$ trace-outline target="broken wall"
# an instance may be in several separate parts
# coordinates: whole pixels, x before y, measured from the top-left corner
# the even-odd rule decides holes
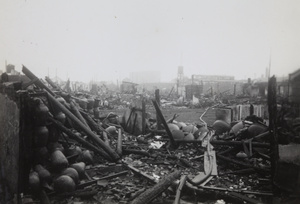
[[[1,187],[0,193],[3,195],[0,195],[1,201],[7,201],[11,199],[13,195],[18,192],[18,183],[19,161],[19,109],[16,103],[8,98],[6,95],[0,94],[0,105],[1,103],[0,110],[0,189]]]
[[[246,117],[250,115],[250,104],[245,104],[241,105],[238,105],[230,107],[233,109],[233,120],[236,121],[242,120],[246,118]],[[268,118],[268,109],[266,105],[253,105],[254,109],[254,113],[253,114],[257,116],[265,119]]]
[[[215,108],[215,119],[218,120],[223,120],[227,122],[227,123],[231,123],[233,121],[239,121],[244,119],[248,116],[250,115],[250,104],[239,104],[241,105],[236,105],[225,108]],[[267,106],[265,105],[253,105],[254,110],[253,114],[264,119],[267,119],[268,117]]]
[[[239,82],[231,81],[216,81],[212,82],[203,82],[203,93],[205,94],[210,93],[211,90],[210,89],[212,88],[214,93],[218,93],[217,94],[225,92],[229,90],[228,94],[234,94],[234,88],[235,90],[235,94],[238,95],[242,94],[243,92],[243,83]]]

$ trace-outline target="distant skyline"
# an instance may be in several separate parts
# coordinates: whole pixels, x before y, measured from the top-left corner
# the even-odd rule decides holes
[[[87,82],[92,80],[119,81],[130,76],[130,72],[145,71],[149,70],[160,71],[162,83],[176,78],[178,66],[184,66],[184,74],[190,78],[192,74],[209,75],[233,75],[237,79],[243,79],[264,76],[266,68],[271,64],[271,74],[280,77],[288,74],[300,68],[300,1],[296,0],[283,1],[277,0],[253,0],[249,1],[231,0],[203,1],[197,0],[181,1],[175,0],[157,1],[122,0],[100,1],[93,0],[86,2],[76,0],[54,1],[36,0],[1,0],[0,5],[0,69],[4,71],[5,62],[16,65],[16,70],[21,71],[22,63],[39,77],[43,78],[49,74],[51,78],[56,75],[65,81],[68,77],[72,80]]]

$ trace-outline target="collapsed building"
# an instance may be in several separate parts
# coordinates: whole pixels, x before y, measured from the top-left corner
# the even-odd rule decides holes
[[[172,116],[166,120],[158,93],[149,101],[142,95],[134,95],[129,107],[119,116],[111,110],[106,113],[99,108],[99,96],[68,93],[48,82],[51,88],[23,65],[23,72],[28,80],[11,80],[1,76],[0,98],[1,104],[0,120],[1,124],[0,157],[0,194],[1,202],[30,203],[36,202],[45,203],[64,203],[72,202],[91,203],[95,202],[106,203],[148,203],[152,201],[157,203],[204,202],[211,200],[221,203],[268,203],[277,202],[282,203],[299,201],[300,184],[299,123],[298,71],[290,75],[288,94],[290,101],[279,101],[277,97],[278,87],[275,76],[271,78],[265,88],[267,92],[265,104],[256,104],[248,98],[244,105],[238,100],[227,104],[216,102],[200,112],[184,109],[172,109]],[[190,112],[187,118],[197,115],[196,120],[192,122],[181,121],[177,111],[183,114]],[[257,86],[252,86],[251,90],[257,90]],[[154,118],[149,111],[155,114]]]

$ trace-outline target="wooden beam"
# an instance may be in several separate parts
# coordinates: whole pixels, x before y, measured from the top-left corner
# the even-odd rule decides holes
[[[159,118],[160,118],[162,123],[163,123],[163,125],[166,130],[167,134],[169,137],[171,144],[171,145],[173,148],[177,148],[178,146],[178,145],[175,141],[171,132],[168,126],[166,121],[165,120],[161,111],[156,101],[157,100],[152,100],[152,102],[156,110],[156,114],[158,114]]]
[[[156,89],[155,92],[155,99],[159,107],[160,107],[161,103],[160,105],[160,98],[159,89]],[[158,114],[156,114],[157,128],[157,130],[161,130],[162,129],[160,117],[159,118]]]
[[[277,126],[276,122],[277,118],[277,113],[276,86],[276,80],[275,76],[274,76],[269,79],[268,86],[268,101],[269,121],[270,142],[270,148],[272,153],[271,156],[271,168],[272,186],[274,195],[278,195],[279,191],[278,187],[274,184],[274,180],[276,169],[277,164],[279,157],[278,143]]]

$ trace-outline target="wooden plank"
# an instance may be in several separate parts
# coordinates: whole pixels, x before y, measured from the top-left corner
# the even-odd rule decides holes
[[[276,168],[279,157],[278,143],[277,126],[276,122],[277,116],[277,110],[276,89],[276,80],[275,76],[274,76],[269,79],[268,86],[268,102],[269,118],[269,122],[270,142],[270,148],[272,153],[271,156],[271,169],[272,183],[273,193],[277,195],[280,192],[278,188],[274,183],[275,174],[276,172]]]
[[[155,99],[159,107],[160,107],[161,103],[160,105],[160,96],[159,89],[156,89],[155,92]],[[156,114],[156,119],[157,123],[156,121],[157,125],[157,130],[161,130],[162,129],[160,117],[159,118],[158,114]]]
[[[156,110],[156,112],[160,118],[163,124],[164,128],[165,128],[170,140],[171,144],[171,145],[173,148],[177,148],[178,146],[178,145],[175,141],[171,132],[166,122],[158,105],[156,101],[154,100],[152,100],[152,102]]]

